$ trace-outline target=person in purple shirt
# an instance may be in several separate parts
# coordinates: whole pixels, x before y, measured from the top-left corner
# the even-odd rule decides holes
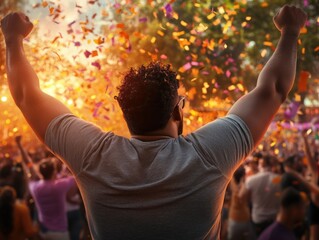
[[[39,180],[34,180],[30,181],[29,185],[30,191],[35,201],[38,212],[39,221],[41,228],[41,232],[45,239],[62,239],[69,239],[68,226],[67,227],[66,205],[65,201],[67,192],[69,191],[71,187],[75,185],[74,177],[70,177],[57,179],[56,174],[55,158],[49,158],[41,160],[39,167],[39,171],[43,178]]]
[[[293,228],[304,219],[306,210],[306,198],[301,195],[298,191],[290,187],[282,193],[281,200],[281,204],[279,213],[278,213],[276,221],[265,230],[260,236],[257,240],[297,240],[293,232]]]
[[[69,236],[66,209],[66,197],[69,190],[77,185],[73,177],[58,178],[57,163],[59,159],[53,158],[46,158],[41,160],[38,167],[38,171],[34,166],[32,160],[25,149],[22,145],[21,136],[16,138],[17,145],[21,154],[23,162],[28,168],[30,177],[29,186],[30,192],[34,200],[36,205],[41,235],[44,240],[69,240]]]

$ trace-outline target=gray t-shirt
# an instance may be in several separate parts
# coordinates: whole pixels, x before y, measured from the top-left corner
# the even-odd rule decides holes
[[[277,214],[280,206],[280,176],[276,174],[269,171],[262,171],[248,178],[245,184],[246,188],[250,191],[251,195],[252,211],[252,219],[254,223],[261,223],[265,221],[271,221],[275,220]]]
[[[53,152],[61,156],[74,174],[85,203],[90,230],[94,239],[138,239],[153,240],[160,239],[164,240],[175,239],[219,239],[221,211],[226,187],[231,178],[234,171],[253,148],[253,141],[249,129],[239,117],[232,115],[217,120],[206,125],[185,137],[166,139],[148,142],[144,142],[133,138],[129,139],[115,135],[111,132],[103,132],[100,128],[67,113],[56,118],[49,124],[45,138],[45,142]]]

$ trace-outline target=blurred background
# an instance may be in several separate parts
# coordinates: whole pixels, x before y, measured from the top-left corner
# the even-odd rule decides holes
[[[181,85],[180,94],[187,96],[185,127],[185,134],[218,117],[224,116],[235,101],[254,87],[259,73],[275,49],[280,34],[273,24],[272,19],[279,8],[285,4],[294,4],[303,8],[307,13],[309,18],[298,42],[299,46],[298,67],[295,86],[288,99],[278,114],[265,139],[274,149],[279,143],[278,139],[289,137],[301,129],[316,129],[316,118],[319,113],[319,0],[274,1],[250,0],[203,1],[199,0],[187,1],[176,0],[166,1],[159,0],[155,1],[146,0],[142,1],[127,0],[117,1],[81,0],[57,0],[51,1],[29,0],[0,0],[0,18],[12,11],[24,11],[34,23],[34,31],[25,41],[25,48],[28,58],[38,74],[43,89],[69,106],[75,114],[99,125],[104,129],[114,131],[120,135],[128,136],[128,131],[122,119],[122,114],[114,98],[123,73],[130,68],[153,61],[159,61],[172,64],[173,69],[177,72]],[[37,140],[13,102],[8,89],[5,71],[5,47],[2,34],[0,37],[0,147],[9,146],[15,135],[22,135],[31,144],[38,144]]]

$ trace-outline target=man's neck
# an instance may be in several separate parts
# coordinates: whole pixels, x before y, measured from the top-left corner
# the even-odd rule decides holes
[[[131,138],[137,139],[143,141],[155,141],[165,139],[169,139],[173,138],[172,136],[158,135],[131,135]]]
[[[131,134],[131,137],[142,141],[154,141],[163,139],[178,138],[178,136],[177,129],[176,129],[171,125],[167,125],[165,128],[158,130],[146,133],[147,134]]]

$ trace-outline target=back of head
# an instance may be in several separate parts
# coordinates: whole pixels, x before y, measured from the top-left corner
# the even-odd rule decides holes
[[[123,112],[124,117],[127,123],[128,127],[132,134],[136,134],[141,135],[164,128],[171,116],[178,94],[179,81],[176,78],[176,73],[171,70],[169,65],[164,65],[158,62],[153,62],[146,66],[142,65],[137,69],[131,68],[125,75],[121,85],[118,87],[119,93],[117,97],[116,97]]]
[[[39,171],[41,174],[43,178],[43,179],[48,180],[52,179],[53,175],[55,174],[56,168],[55,164],[55,160],[51,158],[47,158],[42,160],[41,159],[39,166]]]
[[[296,160],[296,155],[293,155],[289,156],[289,157],[285,159],[284,164],[284,165],[289,167],[293,167],[294,164]]]
[[[255,152],[253,155],[254,160],[257,161],[258,161],[263,158],[263,154],[259,152]]]
[[[18,199],[22,199],[24,198],[27,191],[27,184],[26,177],[27,175],[23,166],[22,162],[16,162],[13,168],[12,175],[12,184],[11,186],[15,189],[16,193]]]
[[[301,156],[297,154],[290,156],[285,160],[283,164],[288,167],[291,168],[300,173],[302,172],[304,167],[301,159]]]
[[[12,187],[6,186],[0,189],[0,232],[5,236],[7,236],[12,232],[13,228],[13,213],[16,196],[15,190]]]
[[[237,184],[239,184],[241,180],[245,177],[245,168],[242,166],[241,166],[235,171],[233,176],[236,183]]]
[[[6,179],[12,175],[13,161],[12,159],[8,158],[1,158],[0,161],[0,179]]]
[[[294,206],[298,206],[297,207],[304,203],[305,200],[304,199],[300,193],[300,192],[295,189],[291,187],[287,187],[282,193],[281,198],[280,204],[281,202],[281,207],[284,209],[288,209]]]
[[[273,167],[271,166],[273,165],[275,160],[273,156],[269,155],[267,155],[261,158],[262,159],[261,162],[262,167],[267,168]]]

